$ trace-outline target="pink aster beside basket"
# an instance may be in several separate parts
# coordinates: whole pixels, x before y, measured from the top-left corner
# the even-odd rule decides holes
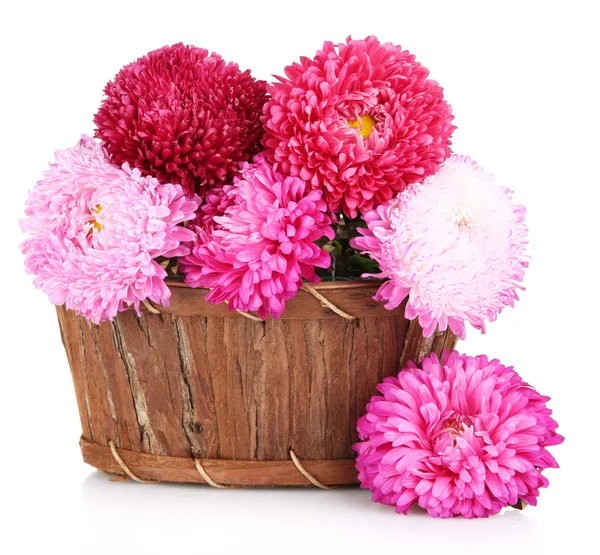
[[[313,58],[303,57],[270,85],[203,49],[178,44],[153,51],[124,67],[105,88],[105,97],[95,117],[95,139],[84,135],[75,147],[60,150],[29,196],[21,226],[27,237],[21,246],[27,270],[57,307],[62,336],[73,376],[83,431],[81,444],[84,460],[97,468],[142,482],[201,482],[215,487],[309,485],[325,488],[359,482],[373,493],[373,500],[394,506],[401,514],[417,503],[433,516],[487,517],[509,506],[536,504],[540,489],[549,483],[542,472],[558,465],[546,447],[562,442],[544,398],[496,359],[460,355],[453,350],[457,337],[466,337],[466,322],[481,331],[517,299],[528,263],[525,209],[513,201],[513,194],[468,157],[452,153],[453,114],[440,86],[406,49],[369,37],[337,44],[326,42]]]

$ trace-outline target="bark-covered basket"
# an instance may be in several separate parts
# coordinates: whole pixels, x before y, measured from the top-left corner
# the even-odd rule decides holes
[[[404,304],[390,312],[372,298],[379,282],[325,282],[313,288],[334,305],[355,318],[349,319],[337,314],[304,289],[288,303],[282,318],[257,321],[204,300],[206,291],[171,282],[172,297],[170,307],[160,307],[160,314],[146,311],[139,318],[132,310],[120,313],[114,321],[95,325],[59,306],[58,310],[61,332],[71,368],[83,430],[80,442],[84,460],[98,469],[144,481],[207,482],[216,486],[325,486],[357,483],[352,444],[357,441],[356,422],[382,378],[396,374],[404,362],[452,348],[457,338],[449,331],[424,339],[419,325],[404,318]]]

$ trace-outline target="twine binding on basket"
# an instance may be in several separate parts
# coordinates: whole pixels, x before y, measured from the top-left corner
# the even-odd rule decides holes
[[[146,299],[145,298],[142,302],[144,305],[148,310],[150,312],[154,314],[160,314],[160,311],[154,307],[151,303],[151,302]]]
[[[262,319],[250,313],[239,310],[241,309],[236,309],[235,311],[246,318],[255,321],[262,322]],[[224,300],[225,304],[229,304],[227,300]]]
[[[313,296],[318,300],[325,306],[330,309],[335,313],[344,318],[350,320],[354,320],[356,317],[349,314],[344,311],[332,303],[325,297],[315,290],[308,282],[304,282],[301,288]]]
[[[196,468],[198,472],[206,482],[210,486],[221,489],[226,489],[234,487],[231,485],[220,484],[214,481],[206,471],[202,465],[200,460],[194,457],[193,460]]]
[[[119,454],[113,441],[109,439],[109,446],[112,454],[115,460],[119,465],[128,477],[137,482],[146,484],[153,483],[159,483],[155,480],[147,480],[140,478],[134,473],[128,467]]]
[[[109,439],[109,446],[113,457],[117,463],[128,477],[137,482],[145,484],[160,483],[160,480],[148,480],[140,478],[132,471],[119,454],[113,441]],[[289,451],[291,460],[299,472],[312,484],[318,488],[323,489],[332,489],[331,487],[324,484],[306,470],[291,447]],[[212,487],[220,489],[228,489],[236,487],[232,484],[221,484],[213,480],[203,467],[200,459],[193,457],[194,466],[206,483]]]
[[[348,320],[353,320],[357,318],[347,313],[331,302],[324,296],[314,289],[308,282],[304,282],[301,287],[301,289],[313,296],[324,306],[328,308],[338,315]],[[236,309],[236,312],[248,319],[255,321],[262,322],[263,320],[253,314]],[[160,314],[160,311],[145,298],[142,302],[151,314]],[[223,301],[228,304],[227,300]]]
[[[324,484],[317,479],[306,470],[297,457],[294,451],[290,447],[289,453],[292,461],[301,474],[302,474],[315,486],[321,489],[331,489],[331,487]]]

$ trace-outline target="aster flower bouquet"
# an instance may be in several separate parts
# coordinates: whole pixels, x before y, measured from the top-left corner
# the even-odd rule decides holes
[[[370,37],[337,44],[326,42],[313,58],[302,57],[270,86],[206,50],[180,44],[155,50],[123,68],[105,88],[105,96],[95,118],[95,139],[84,135],[76,146],[60,151],[29,196],[21,226],[27,237],[22,246],[27,271],[56,306],[76,389],[83,430],[81,445],[85,460],[98,468],[142,481],[206,482],[216,487],[259,485],[312,485],[323,487],[360,482],[379,500],[405,513],[415,502],[435,516],[488,516],[509,505],[534,504],[546,480],[541,471],[557,464],[545,448],[561,441],[544,398],[498,361],[452,352],[457,337],[465,338],[467,322],[480,331],[516,300],[527,267],[525,209],[513,201],[512,193],[468,157],[451,153],[453,115],[440,87],[410,52]]]

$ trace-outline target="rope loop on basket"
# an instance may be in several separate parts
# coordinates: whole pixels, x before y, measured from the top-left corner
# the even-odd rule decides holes
[[[349,314],[344,311],[332,303],[325,297],[313,288],[308,282],[303,282],[301,289],[302,289],[316,298],[323,305],[331,310],[336,314],[348,320],[353,320],[357,318]]]
[[[242,311],[238,309],[236,309],[236,312],[240,314],[246,318],[251,320],[254,321],[263,322],[263,320],[262,319],[247,312]]]
[[[331,489],[331,487],[326,485],[321,482],[306,470],[296,455],[294,451],[290,448],[289,452],[291,460],[299,472],[311,482],[315,486],[321,489]],[[193,461],[196,469],[207,484],[213,487],[221,489],[229,489],[235,487],[235,486],[228,484],[221,484],[213,480],[204,468],[200,460],[194,457]]]
[[[109,446],[114,459],[125,473],[128,477],[137,482],[145,484],[157,483],[161,482],[158,480],[147,480],[140,478],[132,472],[124,461],[119,454],[113,441],[109,439]]]
[[[149,480],[143,479],[136,475],[128,466],[120,455],[113,441],[109,440],[108,445],[114,459],[126,475],[133,480],[139,483],[146,484],[160,483],[160,480]],[[289,451],[290,459],[298,471],[313,485],[321,489],[332,489],[332,487],[324,484],[306,470],[292,448]],[[200,459],[192,457],[195,468],[205,482],[212,487],[220,489],[226,489],[235,488],[234,484],[221,484],[212,479],[205,469]]]
[[[255,321],[262,322],[264,321],[260,318],[250,313],[246,312],[243,311],[239,309],[235,309],[235,313],[236,312],[241,315],[250,320]],[[228,305],[229,303],[227,299],[223,302]]]
[[[142,302],[149,312],[153,314],[160,314],[160,311],[153,306],[147,299],[144,299]]]
[[[200,460],[194,457],[193,459],[195,467],[198,472],[207,484],[215,488],[224,489],[229,489],[235,486],[231,485],[220,484],[214,481],[206,471],[203,466]]]
[[[338,315],[348,320],[354,320],[357,318],[349,314],[344,311],[331,302],[324,296],[314,289],[308,282],[304,282],[300,288],[313,296],[324,306],[328,308]],[[162,314],[147,298],[141,301],[148,311],[153,314]],[[247,312],[245,312],[239,309],[235,309],[236,312],[248,319],[254,321],[261,322],[264,320],[259,317]],[[225,304],[229,304],[227,300],[224,300]]]
[[[321,489],[332,489],[331,487],[326,485],[321,482],[307,471],[302,464],[296,455],[292,448],[290,448],[289,453],[292,461],[300,473],[305,477],[315,486]]]

